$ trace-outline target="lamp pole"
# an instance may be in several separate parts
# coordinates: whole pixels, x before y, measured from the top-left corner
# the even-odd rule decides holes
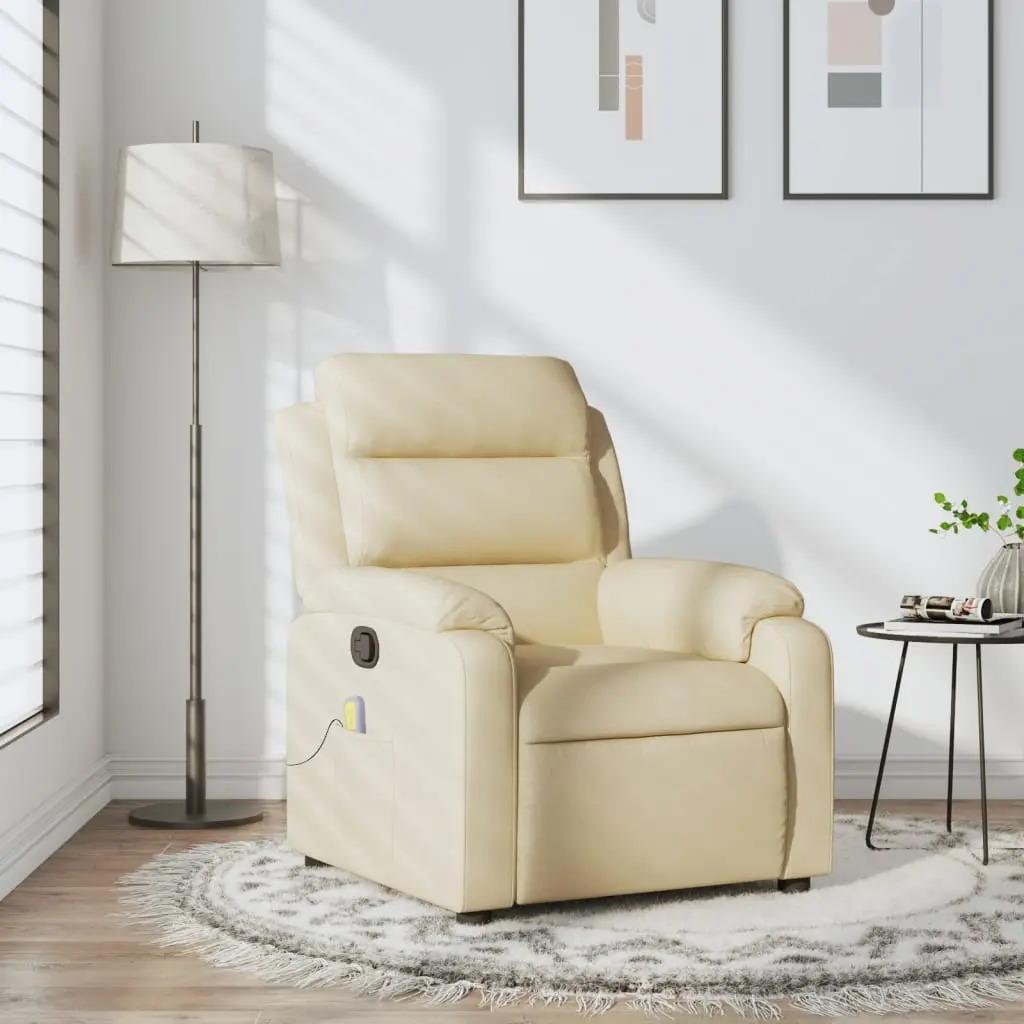
[[[186,812],[191,815],[202,815],[206,808],[205,708],[202,693],[202,471],[202,429],[200,421],[200,264],[195,260],[191,266],[192,294],[192,370],[191,379],[192,401],[190,432],[190,651],[190,688],[186,711]],[[199,144],[199,122],[192,121],[192,143]]]

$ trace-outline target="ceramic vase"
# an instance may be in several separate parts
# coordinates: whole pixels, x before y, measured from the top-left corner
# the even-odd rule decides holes
[[[1020,542],[1012,542],[1004,545],[990,561],[980,576],[977,591],[979,596],[991,598],[993,605],[993,611],[1005,613],[1024,613],[1024,551]]]

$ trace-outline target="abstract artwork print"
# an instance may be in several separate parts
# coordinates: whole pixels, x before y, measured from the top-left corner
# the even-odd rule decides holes
[[[785,0],[785,196],[791,198],[992,198],[993,0]]]
[[[520,0],[520,198],[725,198],[727,174],[727,0]]]

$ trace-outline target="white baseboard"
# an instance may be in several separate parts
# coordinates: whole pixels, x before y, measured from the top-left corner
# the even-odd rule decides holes
[[[285,799],[285,767],[283,758],[211,758],[207,767],[208,793],[213,798],[244,799]],[[113,799],[173,799],[183,797],[184,760],[172,758],[110,757]],[[882,794],[883,799],[945,799],[947,762],[943,757],[913,758],[892,756],[888,760]],[[868,799],[872,796],[878,765],[878,757],[840,757],[836,763],[836,796],[842,799]],[[990,758],[987,762],[987,788],[990,799],[1024,799],[1024,760]],[[957,798],[977,799],[980,794],[978,758],[956,758],[953,789]]]
[[[111,789],[108,759],[103,757],[81,778],[66,786],[0,838],[0,900],[9,893],[51,856],[111,800]]]
[[[210,758],[207,763],[207,793],[211,799],[258,799],[279,800],[285,798],[285,767],[284,758]],[[111,756],[112,799],[180,799],[184,797],[185,762],[183,758],[144,758]]]
[[[946,795],[948,760],[944,757],[914,758],[890,756],[887,761],[881,794],[881,799],[944,800]],[[878,767],[878,755],[871,757],[844,757],[836,761],[836,797],[842,799],[870,799],[873,793]],[[1024,759],[986,758],[987,796],[991,799],[1024,799]],[[957,757],[954,766],[954,799],[980,799],[980,760],[976,757]]]

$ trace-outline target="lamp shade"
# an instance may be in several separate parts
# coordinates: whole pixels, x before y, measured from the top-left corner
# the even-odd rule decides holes
[[[276,266],[281,263],[272,153],[262,148],[207,143],[162,143],[129,146],[120,150],[111,257],[113,265],[158,265],[198,263],[211,266]]]

